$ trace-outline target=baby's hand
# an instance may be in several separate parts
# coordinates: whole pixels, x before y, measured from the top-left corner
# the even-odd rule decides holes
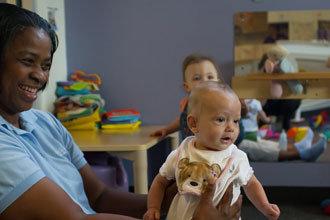
[[[265,209],[264,213],[267,218],[267,219],[272,220],[276,220],[278,219],[280,214],[280,210],[276,204],[268,204],[265,208]]]
[[[145,214],[144,213],[143,220],[159,220],[160,218],[160,211],[158,209],[154,208],[149,208]]]
[[[155,137],[164,138],[167,134],[167,132],[165,128],[158,130],[150,134],[150,136]]]
[[[269,59],[267,59],[264,65],[265,72],[268,73],[272,73],[274,70],[275,64]]]

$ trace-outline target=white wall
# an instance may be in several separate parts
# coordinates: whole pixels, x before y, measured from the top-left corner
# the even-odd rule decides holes
[[[23,0],[23,7],[28,9],[34,11],[47,20],[48,12],[52,7],[56,9],[55,15],[57,16],[55,18],[57,26],[57,33],[59,40],[59,47],[55,53],[48,84],[46,88],[39,96],[33,107],[47,111],[53,111],[53,104],[56,98],[55,94],[56,86],[56,81],[65,81],[67,78],[67,61],[66,52],[65,29],[65,19],[64,0]]]

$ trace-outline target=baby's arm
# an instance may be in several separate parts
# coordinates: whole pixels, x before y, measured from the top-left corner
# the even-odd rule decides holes
[[[269,219],[278,219],[279,215],[280,215],[280,211],[277,205],[275,204],[270,204],[268,200],[264,190],[261,184],[254,175],[253,175],[247,184],[247,185],[243,186],[243,188],[246,194],[249,199],[259,211],[260,211]]]
[[[150,189],[148,195],[148,203],[147,205],[148,209],[143,218],[145,220],[156,220],[160,219],[160,214],[161,206],[164,196],[165,191],[171,182],[172,181],[168,180],[164,177],[159,174],[158,174],[153,181]]]
[[[180,118],[178,117],[169,124],[165,127],[152,133],[151,136],[154,136],[162,138],[169,134],[170,134],[179,130],[180,124]]]
[[[271,117],[268,117],[264,111],[262,110],[258,112],[258,118],[263,122],[269,124],[267,123],[271,123]]]

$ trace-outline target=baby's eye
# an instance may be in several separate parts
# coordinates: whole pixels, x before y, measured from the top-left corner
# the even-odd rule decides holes
[[[193,77],[193,81],[197,81],[201,80],[201,77],[198,75],[197,75]]]
[[[214,76],[213,75],[209,75],[208,78],[208,80],[213,80],[214,78]]]
[[[208,180],[204,179],[203,178],[203,182],[206,182]]]
[[[234,120],[235,125],[236,124],[239,124],[239,120],[240,122],[239,118],[238,120]]]
[[[223,117],[218,117],[216,120],[216,121],[222,123],[220,122],[225,122],[225,118]]]

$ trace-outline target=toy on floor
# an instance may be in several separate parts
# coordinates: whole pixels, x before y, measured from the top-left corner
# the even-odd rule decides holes
[[[330,199],[326,199],[321,202],[321,207],[323,211],[326,215],[330,215]]]
[[[310,125],[313,129],[317,129],[320,128],[325,125],[328,121],[328,113],[326,111],[322,111],[322,112],[316,115],[311,117],[309,120]]]
[[[290,128],[287,132],[287,137],[290,138],[294,139],[295,142],[299,142],[306,136],[308,131],[311,128],[307,126],[303,126],[301,127],[294,127]]]
[[[289,55],[288,51],[282,46],[276,45],[269,50],[266,54],[266,59],[263,65],[264,72],[269,73],[279,73],[283,74],[292,73],[298,72],[298,68],[297,63],[295,59]],[[272,80],[270,88],[270,93],[273,98],[280,98],[283,93],[283,89],[280,81]],[[302,94],[304,88],[302,84],[297,80],[287,80],[286,83],[293,94]]]
[[[271,128],[271,125],[264,125],[260,127],[259,130],[258,134],[260,138],[269,139],[278,139],[280,135],[280,133],[275,131]]]

